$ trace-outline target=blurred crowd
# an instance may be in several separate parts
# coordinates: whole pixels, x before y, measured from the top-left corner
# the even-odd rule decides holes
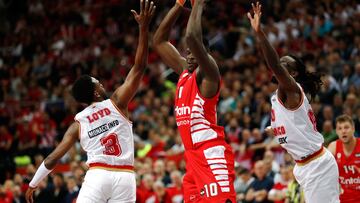
[[[138,28],[130,10],[138,10],[139,2],[131,0],[0,0],[0,199],[0,203],[24,202],[24,193],[37,167],[42,161],[57,145],[77,112],[84,108],[76,104],[69,91],[74,80],[82,74],[89,74],[97,78],[110,93],[121,84],[133,63],[137,44]],[[224,129],[235,154],[236,177],[235,188],[240,202],[302,202],[303,198],[298,185],[292,175],[292,158],[280,148],[269,130],[271,105],[269,99],[276,87],[260,53],[246,15],[250,8],[249,2],[244,0],[218,0],[208,2],[203,19],[203,33],[209,39],[211,52],[219,65],[223,80],[218,108],[218,122]],[[323,86],[317,97],[311,101],[317,120],[317,128],[324,136],[326,145],[337,139],[334,127],[335,117],[344,113],[352,117],[356,126],[356,137],[360,135],[360,4],[355,0],[338,1],[333,0],[268,0],[262,2],[264,31],[280,55],[288,53],[300,55],[309,71],[322,73]],[[150,49],[148,69],[136,98],[131,102],[129,109],[134,126],[136,153],[136,167],[138,186],[137,195],[138,202],[181,202],[181,179],[184,172],[183,148],[180,137],[177,132],[173,106],[177,76],[165,66],[155,52]],[[67,165],[69,170],[54,173],[44,180],[35,195],[36,202],[55,202],[74,203],[86,170],[86,156],[78,143],[63,158],[60,164]],[[183,39],[189,11],[185,11],[174,26],[170,37],[173,44],[185,55],[186,46]],[[156,0],[157,12],[151,26],[151,36],[169,9],[176,1]]]

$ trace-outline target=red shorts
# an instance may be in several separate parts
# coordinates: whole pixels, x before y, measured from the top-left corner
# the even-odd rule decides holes
[[[231,147],[223,141],[214,143],[207,143],[194,150],[185,150],[186,169],[186,173],[183,180],[184,200],[185,203],[198,203],[203,202],[210,203],[235,203],[236,195],[233,184],[235,179],[234,166],[234,156]]]

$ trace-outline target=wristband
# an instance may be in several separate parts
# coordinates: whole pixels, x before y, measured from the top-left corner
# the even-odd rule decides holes
[[[37,170],[34,176],[29,184],[30,187],[32,188],[36,188],[41,181],[53,170],[46,169],[48,168],[45,167],[44,160]]]

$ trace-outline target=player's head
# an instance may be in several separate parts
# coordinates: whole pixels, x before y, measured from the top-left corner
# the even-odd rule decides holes
[[[280,58],[280,64],[281,66],[286,68],[290,74],[296,81],[296,82],[300,83],[305,92],[310,94],[312,99],[313,98],[314,98],[319,90],[322,84],[321,77],[321,75],[315,73],[311,73],[306,71],[306,67],[302,60],[299,58],[293,55],[287,55]]]
[[[72,90],[72,94],[76,101],[80,103],[84,103],[88,105],[89,105],[93,102],[97,101],[101,101],[107,98],[105,89],[104,88],[102,84],[96,79],[88,75],[83,75],[77,79],[73,85]]]
[[[189,48],[187,48],[187,55],[186,57],[188,68],[187,67],[188,72],[192,73],[198,66],[198,64],[194,56],[191,52]],[[208,41],[204,36],[203,39],[203,44],[207,51],[208,52],[210,51],[209,47],[209,43]]]
[[[350,142],[354,139],[355,127],[353,120],[347,115],[342,115],[336,118],[336,132],[339,138],[342,142],[346,144]]]

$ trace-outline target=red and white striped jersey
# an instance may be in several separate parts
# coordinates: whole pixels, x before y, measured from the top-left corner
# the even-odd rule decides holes
[[[317,131],[316,124],[316,120],[310,104],[306,96],[302,90],[302,97],[300,105],[294,109],[287,109],[282,103],[278,97],[277,92],[271,97],[272,108],[271,115],[271,126],[277,139],[281,146],[287,150],[292,157],[296,160],[302,160],[317,151],[321,148],[324,140],[322,135]]]
[[[224,139],[224,132],[223,127],[217,126],[216,107],[217,101],[218,103],[219,92],[212,98],[206,98],[202,97],[196,82],[196,71],[189,73],[186,69],[180,76],[177,86],[175,101],[175,110],[176,121],[185,149],[193,149],[198,147],[198,146],[206,141],[220,139]]]
[[[75,116],[75,120],[80,123],[80,143],[82,147],[87,153],[88,161],[87,159],[87,164],[101,166],[105,165],[120,166],[128,166],[132,168],[134,161],[134,145],[132,128],[132,124],[113,103],[110,99],[99,102],[93,103]]]

